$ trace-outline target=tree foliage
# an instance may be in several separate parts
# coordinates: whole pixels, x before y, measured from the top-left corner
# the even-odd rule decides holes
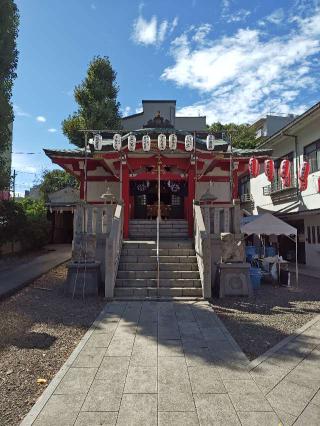
[[[251,128],[251,126],[247,124],[240,124],[240,125],[233,123],[224,124],[217,122],[209,126],[209,130],[213,132],[225,132],[229,138],[232,138],[232,146],[239,148],[255,148],[256,144],[255,130]]]
[[[96,56],[90,63],[88,68],[87,75],[83,82],[75,88],[74,93],[75,99],[79,106],[78,110],[62,122],[63,133],[67,136],[70,142],[80,147],[84,147],[84,135],[78,130],[89,129],[95,129],[99,130],[106,129],[117,129],[121,128],[121,123],[119,109],[120,105],[117,100],[118,88],[116,81],[116,73],[113,69],[108,57],[102,57]]]
[[[49,239],[50,223],[47,219],[47,210],[43,201],[27,199],[23,199],[19,201],[8,200],[0,202],[0,244],[16,241],[20,241],[22,245],[23,249],[34,249],[39,248],[46,244]]]
[[[45,170],[42,175],[42,181],[40,182],[40,186],[39,190],[44,200],[47,201],[48,199],[48,194],[62,189],[67,187],[78,188],[79,186],[79,182],[75,177],[63,170],[56,169],[51,171]]]
[[[19,24],[19,12],[14,0],[0,0],[0,190],[6,187],[8,182],[8,173],[10,176],[10,170],[6,167],[5,160],[2,154],[5,152],[11,139],[12,129],[11,125],[14,119],[13,109],[11,101],[13,83],[16,77],[16,70],[18,59],[18,52],[16,42]]]

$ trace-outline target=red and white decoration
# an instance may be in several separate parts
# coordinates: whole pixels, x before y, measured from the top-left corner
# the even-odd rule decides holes
[[[317,192],[320,193],[320,175],[317,179]]]
[[[132,134],[128,136],[128,150],[131,151],[135,151],[136,147],[136,136]]]
[[[290,187],[291,181],[290,162],[288,159],[283,159],[280,165],[280,169],[279,174],[281,178],[282,184],[283,187],[285,188]]]
[[[99,150],[99,152],[102,148],[102,140],[103,142],[102,135],[100,134],[95,134],[93,140],[94,148],[95,150]]]
[[[170,134],[169,137],[169,146],[170,150],[176,150],[177,146],[177,138],[176,134]]]
[[[113,146],[114,150],[119,151],[121,150],[122,143],[122,139],[120,134],[114,134],[113,139]]]
[[[298,178],[299,176],[299,187],[300,191],[304,191],[307,189],[308,185],[308,178],[310,171],[310,163],[309,165],[308,161],[303,161],[300,168]]]
[[[269,182],[272,182],[274,178],[274,161],[271,159],[266,159],[264,163],[264,169],[265,175],[266,175]]]
[[[158,137],[158,148],[161,152],[162,151],[166,149],[166,135],[162,134],[159,134]]]
[[[214,148],[215,136],[213,134],[209,134],[208,136],[207,134],[206,142],[207,150],[212,151]]]
[[[193,149],[193,136],[191,135],[186,135],[185,138],[185,150],[188,151],[192,151]]]
[[[249,160],[249,172],[252,178],[253,176],[254,178],[258,176],[260,171],[260,167],[258,159],[254,157],[251,157]]]
[[[142,145],[143,151],[147,152],[150,151],[151,145],[151,139],[149,135],[144,135],[142,138]]]

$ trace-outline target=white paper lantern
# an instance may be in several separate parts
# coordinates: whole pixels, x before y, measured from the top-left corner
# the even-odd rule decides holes
[[[100,134],[95,134],[94,137],[93,141],[94,147],[95,150],[99,150],[99,152],[102,148],[102,135]]]
[[[136,145],[136,136],[132,134],[130,136],[129,134],[128,141],[128,150],[131,151],[135,151]]]
[[[143,151],[150,151],[151,143],[151,139],[149,135],[144,135],[142,138],[142,145]]]
[[[193,149],[193,136],[189,134],[185,136],[185,150],[188,151],[192,151]]]
[[[208,134],[206,140],[206,142],[207,150],[212,151],[214,148],[215,136],[211,134]]]
[[[122,144],[122,139],[120,134],[114,134],[113,139],[113,146],[114,150],[119,151],[121,150]]]
[[[159,150],[165,150],[166,148],[166,135],[162,134],[159,134],[158,137],[158,146]]]
[[[177,146],[177,138],[176,134],[170,134],[169,137],[169,148],[172,150],[176,150]]]

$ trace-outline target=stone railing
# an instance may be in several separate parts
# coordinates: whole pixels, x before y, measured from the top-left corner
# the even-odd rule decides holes
[[[212,293],[211,286],[211,254],[210,231],[210,225],[208,216],[204,219],[202,213],[201,207],[198,205],[194,205],[194,228],[195,248],[197,260],[200,276],[202,286],[203,296],[206,299],[211,298]]]
[[[112,219],[110,232],[106,235],[105,256],[105,297],[109,299],[113,298],[114,293],[114,289],[118,268],[122,244],[123,236],[123,207],[117,204],[114,215]]]
[[[109,233],[112,221],[112,217],[115,209],[115,205],[109,205],[101,205],[97,206],[93,205],[78,205],[75,211],[74,216],[74,233],[80,233],[85,232],[89,234],[93,234],[97,235]]]

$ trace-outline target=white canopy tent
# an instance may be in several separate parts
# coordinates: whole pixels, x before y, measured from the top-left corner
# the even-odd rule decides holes
[[[253,235],[251,234],[260,235],[284,235],[294,241],[296,245],[296,286],[298,286],[298,246],[297,229],[278,218],[269,213],[266,213],[261,215],[251,216],[248,217],[249,221],[250,222],[241,224],[241,232],[248,235]]]

